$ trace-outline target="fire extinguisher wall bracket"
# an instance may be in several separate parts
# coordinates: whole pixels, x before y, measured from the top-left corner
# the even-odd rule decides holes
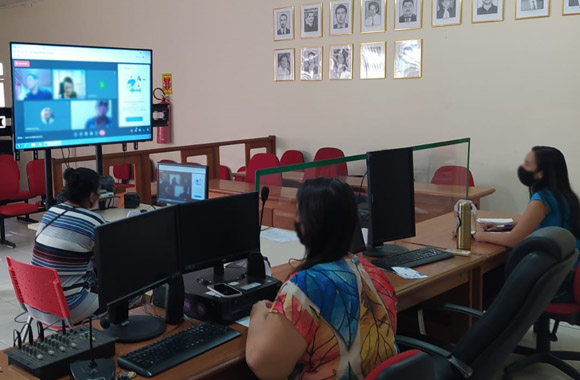
[[[171,138],[170,129],[170,113],[171,107],[170,103],[169,98],[160,88],[153,89],[153,97],[161,101],[160,102],[152,105],[152,110],[153,114],[152,121],[152,126],[157,128],[157,143],[166,144],[170,143]],[[156,95],[156,91],[161,91],[164,95],[160,98]]]

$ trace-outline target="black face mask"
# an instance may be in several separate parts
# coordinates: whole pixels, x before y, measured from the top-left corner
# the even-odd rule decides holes
[[[307,249],[308,247],[308,243],[303,233],[302,232],[301,226],[302,224],[298,222],[295,221],[294,224],[295,230],[299,239],[300,243],[304,245]]]
[[[528,171],[523,168],[523,166],[519,166],[518,171],[518,175],[520,182],[524,185],[528,187],[530,187],[537,181],[534,177],[535,172]]]

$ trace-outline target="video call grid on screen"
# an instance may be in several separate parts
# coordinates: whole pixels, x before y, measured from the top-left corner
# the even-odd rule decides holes
[[[158,163],[158,179],[157,202],[171,204],[184,203],[192,201],[203,200],[207,198],[207,166],[186,164],[162,163]]]
[[[152,51],[145,49],[131,49],[16,43],[11,43],[14,139],[15,149],[22,150],[152,140],[151,116],[152,64]]]

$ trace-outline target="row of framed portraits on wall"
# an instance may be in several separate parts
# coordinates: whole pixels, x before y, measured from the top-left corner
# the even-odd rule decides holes
[[[393,78],[398,79],[422,78],[422,56],[423,46],[422,39],[414,40],[394,41]],[[360,79],[386,79],[386,42],[380,42],[360,43]],[[328,79],[333,80],[348,80],[353,79],[353,44],[330,45],[328,56]],[[299,72],[299,79],[305,81],[322,81],[324,76],[323,62],[324,60],[323,47],[302,47],[298,56]],[[274,54],[274,81],[295,81],[295,57],[294,48],[288,49],[275,49]]]
[[[354,0],[331,0],[329,6],[329,35],[343,35],[352,34],[354,29]],[[360,33],[384,32],[386,28],[387,0],[360,0]],[[423,0],[394,0],[395,5],[394,20],[394,30],[422,29],[423,13]],[[323,36],[323,4],[319,3],[301,4],[299,17],[300,33],[301,38],[319,38]],[[461,24],[462,8],[462,0],[432,0],[431,25],[435,27]],[[472,4],[472,23],[504,21],[504,0],[470,0]],[[273,10],[274,41],[281,41],[295,39],[294,5],[289,7],[279,8]],[[550,16],[550,0],[515,0],[515,19],[546,17]],[[563,0],[563,15],[580,14],[580,0]]]

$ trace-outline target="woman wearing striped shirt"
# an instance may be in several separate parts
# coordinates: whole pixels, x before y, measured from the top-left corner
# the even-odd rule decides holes
[[[90,290],[95,288],[96,282],[93,263],[93,251],[95,243],[94,228],[106,222],[101,215],[90,211],[99,199],[100,179],[96,172],[87,168],[69,168],[63,173],[66,185],[63,191],[66,201],[50,208],[42,218],[36,237],[33,253],[32,264],[57,270],[66,298],[71,313],[70,318],[73,323],[78,323],[94,313],[99,307],[98,295]],[[33,310],[29,310],[33,316],[48,323],[56,322],[59,318]]]

